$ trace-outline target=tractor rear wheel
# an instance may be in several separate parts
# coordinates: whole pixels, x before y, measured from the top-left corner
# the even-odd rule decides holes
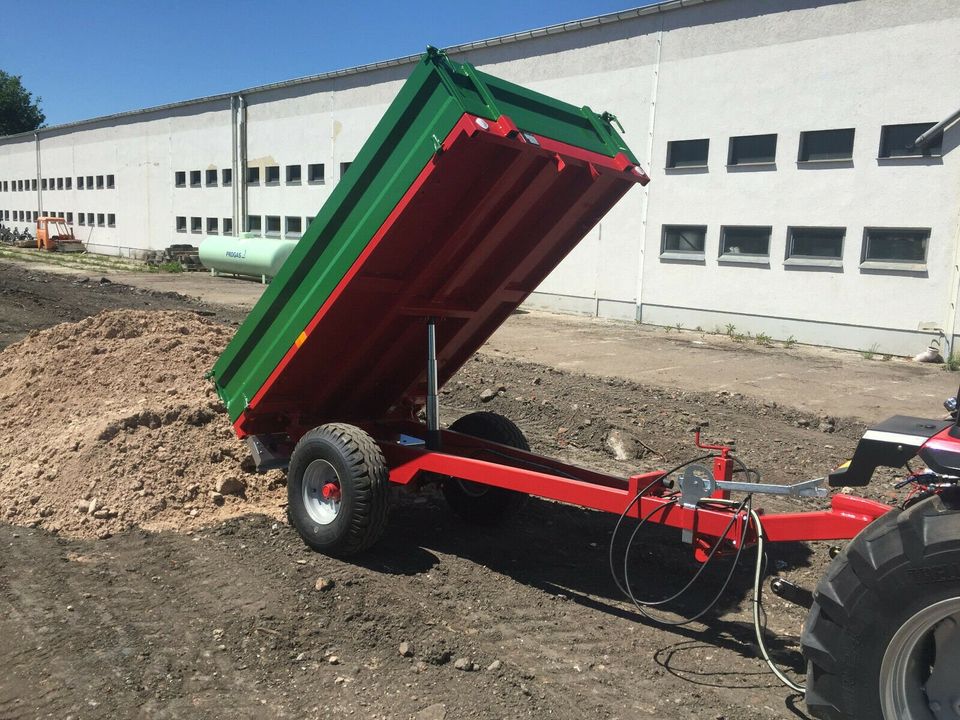
[[[288,472],[288,517],[307,545],[320,552],[335,556],[349,556],[366,549],[380,537],[386,525],[389,509],[388,469],[380,448],[368,434],[355,426],[343,424],[327,424],[307,432],[297,444],[292,454]]]
[[[831,720],[960,720],[960,490],[926,499],[902,511],[892,511],[866,528],[834,559],[819,584],[802,635],[803,650],[808,662],[806,705],[814,716]]]
[[[520,505],[527,496],[518,492],[452,477],[446,477],[441,486],[446,500],[456,515],[466,522],[481,525],[492,525],[500,522]],[[475,412],[460,418],[450,425],[450,430],[481,439],[491,441],[529,452],[529,443],[519,428],[507,418],[491,412]]]

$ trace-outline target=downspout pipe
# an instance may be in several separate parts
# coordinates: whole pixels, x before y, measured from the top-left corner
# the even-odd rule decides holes
[[[42,186],[42,182],[41,178],[42,174],[40,147],[40,135],[39,131],[34,131],[35,143],[35,154],[36,172],[37,194],[37,208],[38,216],[43,214]]]
[[[959,108],[949,116],[926,131],[915,139],[914,144],[915,148],[923,149],[927,145],[950,124],[960,118],[960,108]]]

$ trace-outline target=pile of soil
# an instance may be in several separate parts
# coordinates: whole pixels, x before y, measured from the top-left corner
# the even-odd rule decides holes
[[[10,450],[0,462],[0,519],[77,537],[106,537],[135,525],[148,529],[189,529],[244,513],[261,512],[280,519],[285,498],[282,472],[256,475],[245,444],[237,439],[211,383],[203,377],[227,343],[233,330],[189,311],[110,311],[34,333],[0,352],[0,433]]]

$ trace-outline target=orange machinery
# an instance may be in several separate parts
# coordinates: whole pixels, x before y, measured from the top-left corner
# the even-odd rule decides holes
[[[70,252],[84,252],[85,248],[81,241],[77,240],[72,229],[62,218],[49,216],[39,216],[36,222],[36,238],[37,248],[49,251]]]

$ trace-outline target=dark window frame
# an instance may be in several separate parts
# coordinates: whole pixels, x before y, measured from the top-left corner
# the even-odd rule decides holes
[[[692,259],[705,257],[706,239],[708,230],[708,226],[703,224],[699,225],[695,224],[663,224],[661,231],[661,239],[660,256],[665,257],[688,258]],[[668,233],[674,233],[682,230],[702,231],[702,247],[698,250],[686,250],[678,248],[667,248]]]
[[[914,227],[896,227],[866,226],[864,230],[861,252],[861,267],[869,268],[874,267],[895,269],[899,268],[908,269],[920,269],[925,268],[929,257],[929,250],[932,228]],[[873,241],[881,239],[875,235],[885,235],[907,234],[915,234],[923,243],[923,259],[905,259],[890,257],[871,257],[871,249]]]
[[[730,136],[728,144],[727,167],[756,166],[771,166],[776,164],[776,157],[778,142],[778,133],[765,133],[752,135]],[[762,139],[769,141],[769,137],[773,139],[772,152],[764,155],[747,156],[751,159],[740,159],[746,149],[737,147],[750,141],[758,142]],[[754,159],[757,157],[770,158],[768,159]]]
[[[878,151],[878,160],[896,160],[901,159],[942,157],[942,148],[943,132],[939,132],[923,149],[916,152],[898,152],[902,150],[908,150],[912,147],[912,141],[934,126],[935,122],[925,122],[921,123],[906,123],[890,124],[881,126],[880,143]],[[892,143],[890,135],[900,130],[910,141],[911,145],[897,143],[895,147],[891,147]]]
[[[842,162],[852,160],[856,133],[855,128],[837,128],[823,130],[801,131],[798,149],[798,163],[811,163]],[[844,143],[844,147],[842,151],[831,152],[826,150],[811,148],[811,144],[815,146],[818,141],[826,141],[837,140],[841,138],[848,139],[848,143]],[[834,155],[830,157],[810,157],[814,155]]]
[[[770,258],[770,248],[772,236],[772,226],[766,225],[722,225],[720,229],[719,246],[719,261],[734,262],[759,263],[759,262],[768,263]],[[728,251],[728,234],[732,231],[765,231],[766,238],[766,251],[762,253],[753,253],[741,252],[733,253]]]
[[[280,184],[280,165],[270,165],[264,167],[264,184],[268,186],[276,186]]]
[[[847,228],[843,226],[788,226],[785,252],[785,261],[789,264],[838,264],[842,262],[844,248],[846,240]],[[798,234],[810,233],[812,238],[813,233],[819,233],[822,237],[831,234],[839,234],[839,251],[834,255],[821,255],[800,253],[795,250],[795,246]]]
[[[281,237],[283,228],[281,215],[276,216],[266,215],[264,221],[264,235],[271,237]],[[275,230],[270,228],[275,225]]]
[[[175,171],[175,188],[185,188],[186,186],[187,178],[186,171]],[[83,178],[78,176],[78,189],[83,189]]]
[[[300,185],[302,182],[302,165],[298,164],[285,165],[285,184],[290,185]]]
[[[303,230],[303,220],[301,216],[285,216],[283,223],[284,237],[294,237],[298,238],[302,236]],[[300,226],[295,229],[291,229],[291,221],[296,221],[296,224]]]
[[[205,187],[217,187],[218,183],[219,173],[217,169],[207,169],[204,174],[204,183]]]
[[[679,140],[669,141],[667,147],[666,169],[670,169],[707,168],[709,159],[709,146],[710,142],[709,138],[697,138],[699,139]],[[702,161],[688,161],[677,157],[678,154],[682,156],[695,148],[699,149],[702,144]],[[700,154],[697,154],[697,158],[700,159]]]
[[[308,166],[308,184],[313,184],[318,185],[325,184],[325,163],[310,163]],[[317,169],[319,169],[319,176],[317,176]]]

